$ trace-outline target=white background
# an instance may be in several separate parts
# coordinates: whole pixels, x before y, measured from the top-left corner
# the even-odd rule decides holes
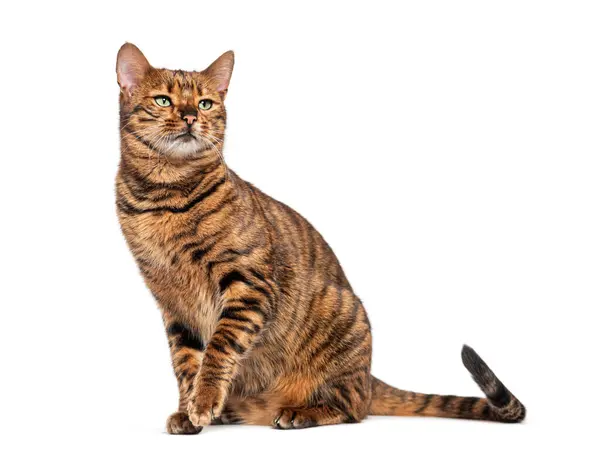
[[[530,462],[552,457],[569,463],[597,460],[598,374],[598,325],[600,262],[600,137],[600,17],[596,2],[558,1],[320,2],[211,2],[6,2],[1,8],[2,100],[1,191],[2,335],[0,339],[1,462],[365,462]],[[361,424],[285,432],[250,426],[212,427],[193,437],[167,436],[163,424],[178,402],[162,321],[122,238],[115,215],[113,183],[119,157],[117,84],[114,69],[117,50],[124,41],[136,43],[155,66],[200,70],[230,47],[237,56],[228,98],[229,122],[226,155],[230,167],[271,195],[300,211],[321,231],[337,253],[355,289],[369,311],[374,333],[373,373],[395,386],[422,391],[471,395],[479,392],[460,362],[461,343],[470,343],[530,410],[527,421],[520,426],[420,418],[370,418]]]

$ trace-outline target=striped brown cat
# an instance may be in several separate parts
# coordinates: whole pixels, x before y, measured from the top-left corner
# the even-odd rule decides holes
[[[295,429],[321,425],[358,422],[370,415],[427,416],[518,422],[525,418],[525,407],[514,397],[473,350],[465,345],[461,359],[487,398],[433,395],[395,389],[370,374],[372,341],[369,321],[361,301],[355,294],[335,256],[323,237],[299,214],[242,179],[226,166],[222,154],[226,122],[225,100],[234,62],[233,52],[226,52],[201,73],[153,68],[136,46],[127,43],[119,50],[117,61],[117,77],[120,88],[121,161],[116,181],[118,217],[127,242],[146,283],[155,298],[163,317],[179,392],[179,408],[167,421],[167,432],[174,434],[195,434],[208,424],[238,423],[270,425],[280,429]]]

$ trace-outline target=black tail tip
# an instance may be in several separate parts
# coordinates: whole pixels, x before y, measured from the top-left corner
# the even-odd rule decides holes
[[[516,399],[475,351],[469,345],[463,345],[461,355],[463,363],[466,368],[470,373],[477,384],[484,393],[489,401],[495,408],[500,420],[507,422],[519,422],[524,419],[526,410],[524,406]],[[515,400],[511,407],[511,399]]]
[[[488,380],[492,380],[488,377],[495,377],[487,365],[477,353],[469,346],[465,344],[462,349],[461,355],[463,364],[475,379],[478,384],[485,379]]]
[[[498,396],[502,396],[504,401],[506,399],[507,393],[505,388],[496,376],[481,358],[472,348],[467,345],[464,345],[461,353],[463,364],[470,373],[477,384],[482,390],[488,398],[494,401]]]

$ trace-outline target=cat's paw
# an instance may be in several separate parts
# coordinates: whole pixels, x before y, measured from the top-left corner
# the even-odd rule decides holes
[[[209,425],[216,419],[220,417],[224,405],[225,393],[220,388],[200,386],[195,389],[193,398],[188,405],[188,412],[189,418],[192,424],[197,427],[201,427]]]
[[[194,434],[198,434],[202,429],[202,427],[198,427],[193,425],[188,416],[185,412],[176,412],[171,414],[167,420],[166,428],[168,433],[177,435],[182,434],[189,435]]]
[[[313,427],[317,425],[315,418],[310,415],[307,411],[292,409],[282,409],[279,414],[274,420],[272,424],[274,428],[283,430],[298,429]]]

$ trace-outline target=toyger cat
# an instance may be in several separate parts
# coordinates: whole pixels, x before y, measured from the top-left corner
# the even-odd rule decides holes
[[[225,101],[234,63],[233,52],[226,52],[201,73],[153,68],[138,48],[126,42],[117,55],[117,77],[120,88],[121,158],[116,183],[118,217],[125,237],[147,285],[158,303],[165,325],[179,392],[179,409],[166,420],[170,434],[194,434],[209,424],[230,423],[265,424],[284,430],[360,421],[368,415],[429,416],[519,422],[525,418],[525,407],[512,395],[471,348],[464,346],[461,359],[487,398],[422,394],[393,388],[371,375],[371,334],[369,321],[360,299],[356,296],[332,250],[318,232],[299,213],[271,198],[227,168],[222,156],[226,119]]]

